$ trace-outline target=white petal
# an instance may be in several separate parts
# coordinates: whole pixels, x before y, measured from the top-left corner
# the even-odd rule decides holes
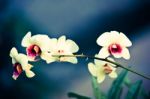
[[[107,47],[103,47],[103,49],[102,47],[98,55],[100,59],[101,58],[105,58],[109,56],[111,54],[108,52],[108,48]]]
[[[97,76],[97,72],[95,71],[97,71],[95,65],[93,63],[89,63],[88,65],[88,69],[90,73],[94,76]]]
[[[12,58],[12,64],[15,64],[17,61],[16,62],[15,58]]]
[[[57,39],[56,38],[52,38],[50,41],[49,48],[50,46],[49,51],[51,52],[55,52],[57,48]]]
[[[26,76],[29,78],[33,78],[31,77],[35,76],[35,73],[30,70],[26,71],[25,70]]]
[[[66,45],[72,53],[74,53],[78,51],[79,49],[78,45],[73,41],[71,40],[67,40],[66,43]]]
[[[76,57],[61,57],[60,62],[61,60],[64,61],[69,62],[75,64],[77,64],[78,61]]]
[[[122,57],[126,59],[130,59],[130,54],[128,49],[127,48],[123,48],[122,55]]]
[[[112,58],[110,57],[106,58],[111,61],[115,62],[116,61]]]
[[[121,58],[122,56],[122,52],[121,54],[115,53],[117,54],[111,54],[116,58]]]
[[[11,77],[15,80],[17,80],[17,79],[19,75],[14,75]]]
[[[48,51],[50,48],[50,42],[51,42],[49,37],[47,35],[39,34],[37,35],[32,36],[31,41],[31,43],[36,45],[39,46],[42,51]]]
[[[56,57],[52,57],[50,53],[44,52],[42,53],[41,54],[41,58],[47,62],[47,63],[51,63],[57,60],[57,58]]]
[[[27,47],[30,46],[31,33],[32,32],[28,32],[24,37],[22,40],[21,44],[23,47]]]
[[[114,43],[118,43],[119,45],[120,41],[120,38],[119,40],[120,36],[119,32],[115,31],[111,31],[108,39],[110,39],[110,44],[109,45]]]
[[[18,52],[16,48],[14,47],[13,47],[10,52],[10,57],[14,57],[18,55]]]
[[[94,59],[94,64],[95,62],[96,66],[102,66],[106,64],[107,62],[100,60]]]
[[[25,67],[24,65],[24,70],[27,71],[31,69],[32,67],[33,69],[33,65],[29,64],[28,63]]]
[[[103,82],[105,78],[105,74],[100,74],[102,75],[97,76],[97,79],[98,83],[102,83]]]
[[[128,39],[126,35],[122,33],[120,33],[120,44],[123,46],[128,47],[132,46],[132,42]]]
[[[94,58],[94,62],[96,66],[102,66],[106,64],[107,62],[101,60],[95,59]],[[99,58],[101,57],[97,54],[96,53],[95,57]]]
[[[60,46],[64,46],[66,41],[66,36],[61,36],[58,40],[58,45]]]
[[[26,68],[27,65],[28,67],[28,59],[26,55],[24,54],[18,54],[16,57],[16,61],[20,63],[22,67],[23,70],[27,69]]]
[[[110,43],[110,38],[109,40],[110,36],[110,33],[108,32],[106,32],[104,33],[98,37],[97,41],[96,41],[98,45],[103,46],[108,46]]]
[[[114,71],[112,72],[108,75],[112,78],[117,78],[117,73]]]

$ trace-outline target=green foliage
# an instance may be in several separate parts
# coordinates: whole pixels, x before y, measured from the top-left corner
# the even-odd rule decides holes
[[[138,95],[139,94],[142,82],[142,80],[140,80],[132,84],[129,88],[127,95],[126,94],[126,99],[137,99]]]
[[[118,99],[121,95],[123,89],[122,86],[124,82],[124,78],[125,79],[128,72],[127,70],[123,70],[119,75],[117,79],[113,81],[113,82],[109,91],[108,95],[108,99],[111,99],[113,96],[113,99]]]
[[[127,94],[126,95],[125,99],[138,99],[136,98],[145,99],[150,99],[150,93],[147,93],[142,87],[141,89],[142,81],[142,80],[137,81],[134,83],[133,84],[127,76],[128,71],[127,70],[123,70],[119,75],[118,78],[117,78],[114,80],[108,93],[108,96],[105,95],[99,88],[99,83],[98,85],[97,80],[96,78],[92,76],[92,85],[93,91],[95,98],[96,99],[120,99],[123,92],[123,90],[124,86],[122,85],[124,85],[127,86],[128,90]],[[69,93],[68,95],[69,97],[73,97],[77,99],[90,99],[89,97],[83,96],[73,93]]]
[[[101,92],[98,85],[100,84],[97,83],[97,79],[96,78],[92,76],[92,83],[93,91],[95,98],[96,99],[106,99],[106,97],[103,92]]]

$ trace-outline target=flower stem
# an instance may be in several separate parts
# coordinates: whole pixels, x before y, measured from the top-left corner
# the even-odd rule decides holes
[[[91,80],[92,82],[93,94],[94,92],[95,99],[101,99],[101,96],[99,88],[97,82],[96,77],[95,79],[92,75],[91,79],[93,80]]]
[[[146,76],[143,74],[139,73],[136,71],[128,67],[126,67],[116,62],[111,61],[107,59],[100,58],[92,56],[85,55],[81,54],[82,55],[51,55],[54,57],[74,57],[87,58],[100,60],[108,62],[113,64],[117,66],[115,67],[119,67],[127,70],[140,76],[149,80],[150,80],[150,77]]]

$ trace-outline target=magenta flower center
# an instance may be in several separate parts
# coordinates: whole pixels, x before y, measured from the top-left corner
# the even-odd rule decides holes
[[[104,67],[104,71],[106,74],[110,74],[112,72],[112,68],[109,66],[107,65],[109,64],[105,64]]]
[[[32,45],[30,46],[26,49],[28,57],[29,56],[35,58],[35,57],[40,55],[41,54],[41,50],[39,46],[35,45]]]
[[[111,54],[115,54],[118,53],[118,54],[122,52],[122,47],[118,44],[111,44],[108,49]]]
[[[23,70],[21,66],[21,64],[17,63],[16,62],[13,66],[14,71],[15,75],[20,75],[21,74]]]

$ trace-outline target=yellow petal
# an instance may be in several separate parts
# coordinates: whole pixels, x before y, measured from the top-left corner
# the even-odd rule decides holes
[[[14,47],[13,47],[10,52],[10,57],[14,57],[18,55],[18,52],[16,48]]]
[[[20,63],[22,67],[23,70],[27,69],[26,68],[27,65],[28,67],[28,59],[26,55],[24,54],[18,54],[16,57],[16,61]]]
[[[103,82],[105,78],[105,74],[100,74],[102,75],[97,76],[97,81],[98,83],[102,83]]]
[[[97,76],[97,73],[96,70],[97,72],[96,67],[93,63],[89,63],[88,65],[88,69],[90,73],[94,76]]]
[[[35,73],[29,70],[24,72],[27,74],[25,75],[29,78],[33,78],[31,77],[35,76]]]
[[[117,78],[117,73],[114,71],[112,72],[108,75],[112,78]]]

